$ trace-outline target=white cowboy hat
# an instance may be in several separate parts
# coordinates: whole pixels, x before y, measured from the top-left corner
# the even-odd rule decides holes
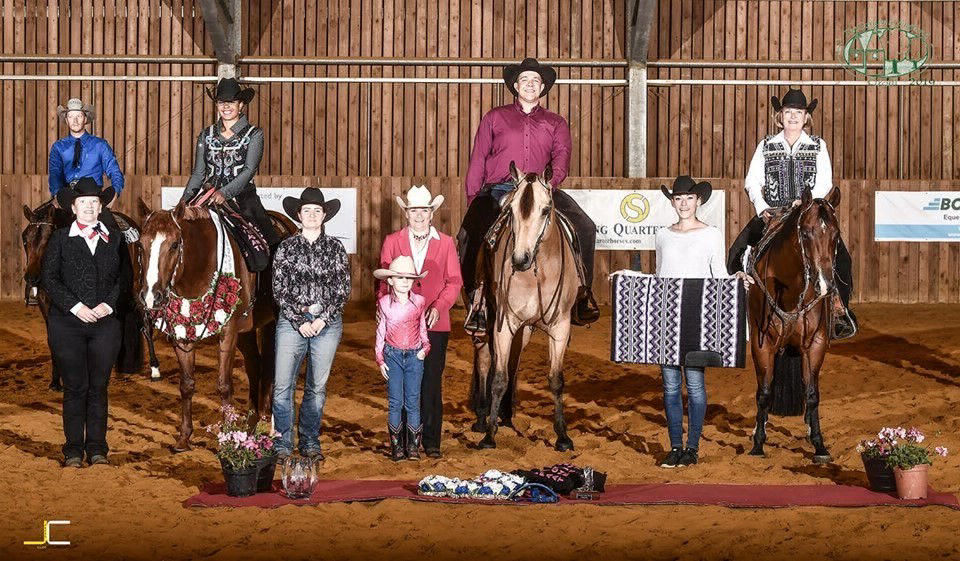
[[[397,256],[390,264],[389,269],[376,269],[373,273],[374,277],[382,280],[392,277],[396,277],[416,279],[423,278],[428,273],[425,271],[419,274],[416,273],[415,265],[411,256]]]
[[[438,195],[433,198],[430,192],[424,184],[420,186],[414,186],[409,189],[406,194],[406,202],[399,196],[395,198],[399,206],[405,210],[412,208],[430,208],[435,209],[443,203],[444,199],[444,195]]]
[[[95,118],[95,110],[93,105],[85,104],[78,98],[70,98],[67,103],[66,106],[58,105],[57,112],[59,118],[64,119],[67,113],[71,111],[81,111],[86,114],[88,121],[92,122]]]

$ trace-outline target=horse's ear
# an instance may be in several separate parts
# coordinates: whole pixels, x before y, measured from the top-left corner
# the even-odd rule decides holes
[[[184,201],[180,200],[172,210],[173,214],[176,218],[182,218],[186,209],[186,205]]]
[[[514,161],[511,160],[509,167],[509,171],[511,176],[515,183],[519,183],[521,179],[521,174],[517,168]]]
[[[24,215],[28,222],[32,222],[34,219],[34,215],[32,211],[27,205],[23,205],[23,211]]]
[[[138,205],[138,211],[140,214],[140,219],[142,220],[150,214],[151,210],[146,204],[141,197],[137,197]]]
[[[542,176],[544,183],[550,184],[553,177],[553,170],[551,164],[547,164]]]
[[[809,204],[812,200],[812,193],[810,189],[804,189],[803,193],[801,197],[801,201],[803,205]]]
[[[826,198],[827,201],[832,207],[837,208],[840,203],[841,199],[841,194],[839,188],[835,185],[828,194]]]

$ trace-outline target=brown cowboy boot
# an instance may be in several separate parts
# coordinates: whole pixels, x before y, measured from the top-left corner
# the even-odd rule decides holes
[[[388,427],[391,449],[390,459],[394,461],[400,461],[406,458],[406,453],[402,445],[401,440],[402,425],[396,428],[389,425],[388,422]]]
[[[571,323],[578,326],[584,326],[596,322],[599,318],[600,314],[598,306],[589,287],[581,286],[578,290],[576,301],[571,316]]]
[[[414,428],[408,426],[407,429],[408,432],[407,437],[407,459],[417,461],[421,459],[419,452],[421,446],[422,436],[422,424],[421,426]]]

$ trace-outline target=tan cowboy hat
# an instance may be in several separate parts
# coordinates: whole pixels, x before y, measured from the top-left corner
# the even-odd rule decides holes
[[[394,277],[417,279],[423,278],[428,273],[425,271],[419,274],[416,273],[415,265],[411,256],[397,256],[390,264],[389,269],[376,269],[373,273],[374,277],[381,280]]]
[[[65,119],[67,113],[71,111],[81,111],[86,114],[88,121],[94,121],[95,117],[95,110],[93,105],[85,104],[78,98],[72,98],[64,105],[58,105],[57,110],[58,118]]]
[[[414,186],[409,189],[406,194],[406,201],[397,195],[396,200],[399,206],[405,210],[413,208],[430,208],[435,209],[441,205],[444,201],[444,195],[439,195],[433,197],[425,185]]]

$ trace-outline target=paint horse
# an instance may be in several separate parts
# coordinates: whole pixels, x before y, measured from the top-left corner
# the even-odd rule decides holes
[[[187,206],[182,202],[173,209],[152,211],[145,221],[141,235],[142,259],[140,265],[141,298],[147,311],[159,318],[170,300],[202,302],[206,298],[215,299],[219,288],[229,277],[222,274],[229,251],[218,240],[232,248],[232,268],[238,292],[229,297],[233,311],[219,329],[218,391],[223,405],[231,404],[233,391],[232,373],[236,350],[243,354],[246,374],[249,381],[249,401],[257,417],[269,414],[274,372],[275,312],[269,270],[259,274],[249,271],[236,242],[214,222],[206,208]],[[195,348],[205,334],[200,333],[191,338],[170,337],[180,368],[181,420],[180,433],[173,451],[189,451],[192,432],[192,401],[195,390]],[[291,220],[271,211],[270,215],[284,237],[297,230]],[[214,317],[205,317],[200,319],[205,327]]]
[[[571,313],[580,281],[579,264],[571,242],[561,229],[560,216],[554,205],[551,185],[552,169],[549,165],[542,175],[520,172],[511,161],[510,172],[516,188],[503,199],[501,214],[484,243],[478,263],[484,287],[488,318],[492,318],[491,327],[475,351],[474,374],[474,401],[478,417],[474,428],[487,431],[479,448],[493,448],[498,426],[497,422],[503,399],[515,400],[508,390],[516,387],[516,373],[520,355],[535,327],[541,329],[549,338],[549,386],[553,394],[555,408],[554,426],[557,437],[555,448],[562,451],[574,448],[567,434],[563,408],[563,361],[571,330]],[[511,411],[505,415],[506,425],[510,423]],[[492,368],[492,380],[488,380]]]
[[[750,455],[762,456],[766,437],[765,426],[769,413],[780,415],[804,415],[814,453],[813,462],[828,463],[832,460],[823,441],[819,417],[819,375],[829,344],[833,326],[832,297],[837,290],[834,273],[840,230],[835,210],[840,201],[840,192],[835,187],[825,199],[814,199],[807,190],[799,203],[772,220],[751,261],[748,269],[756,282],[750,287],[748,299],[751,334],[751,349],[757,376],[757,416]]]
[[[56,209],[52,199],[32,210],[24,204],[23,213],[27,223],[21,235],[25,255],[24,280],[24,303],[28,306],[38,305],[45,322],[48,315],[50,303],[45,292],[39,285],[43,256],[50,238],[55,229],[69,226],[72,219],[69,212]],[[142,308],[138,306],[134,297],[138,289],[136,277],[131,292],[122,305],[126,313],[137,314],[129,319],[124,318],[124,322],[133,321],[136,325],[136,329],[124,329],[121,355],[118,359],[118,369],[124,364],[134,363],[139,365],[141,360],[139,342],[129,339],[143,335],[147,343],[151,373],[151,379],[159,379],[159,365],[154,348],[151,323],[144,320]],[[114,216],[134,229],[139,231],[139,225],[130,217],[117,211],[112,211]],[[52,369],[50,388],[56,391],[62,390],[59,373]],[[130,263],[136,263],[137,255],[137,244],[127,243],[127,248],[130,255]],[[129,360],[124,358],[124,353],[131,354],[136,358]]]

